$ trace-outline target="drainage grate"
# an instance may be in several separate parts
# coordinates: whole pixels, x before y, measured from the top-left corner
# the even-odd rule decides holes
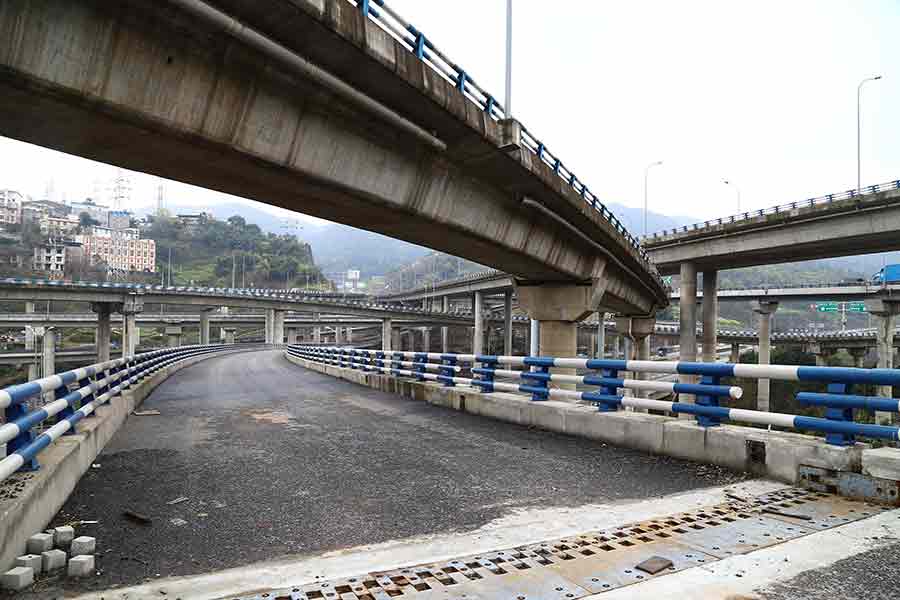
[[[891,508],[843,498],[835,495],[793,488],[787,488],[755,497],[729,496],[729,502],[615,528],[524,546],[390,571],[371,573],[331,582],[321,582],[249,596],[234,600],[393,600],[465,600],[494,597],[506,600],[571,600],[637,583],[739,554],[743,554],[880,513]],[[638,570],[636,565],[655,556],[671,560],[671,566],[654,575]]]

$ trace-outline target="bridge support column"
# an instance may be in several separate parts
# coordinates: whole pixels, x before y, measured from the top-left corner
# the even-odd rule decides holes
[[[46,327],[43,332],[41,362],[41,377],[47,377],[56,373],[56,369],[55,357],[56,341],[57,337],[55,328],[51,327]],[[54,393],[50,392],[44,396],[46,402],[50,402],[54,400]]]
[[[398,327],[391,330],[391,348],[395,351],[402,351],[402,337],[401,332]]]
[[[33,325],[26,325],[25,330],[25,352],[34,352],[35,348],[35,331]],[[28,365],[28,381],[32,381],[39,378],[40,365],[35,362]],[[25,312],[32,315],[35,311],[35,302],[31,301],[25,302]]]
[[[731,345],[730,362],[733,364],[738,364],[740,360],[740,343],[732,343]]]
[[[270,308],[265,310],[265,344],[272,344],[274,339],[274,332],[275,310]]]
[[[868,349],[863,347],[848,348],[848,353],[852,356],[854,363],[854,368],[864,368],[864,361],[868,351]]]
[[[483,293],[479,291],[474,292],[473,309],[474,324],[473,339],[473,354],[484,354],[484,330],[483,307]]]
[[[223,334],[224,343],[228,345],[233,345],[235,342],[235,328],[226,327],[221,330]]]
[[[595,357],[602,360],[605,356],[606,334],[605,323],[606,313],[601,311],[597,313],[598,317],[597,342],[597,348]]]
[[[382,351],[392,351],[394,347],[393,342],[392,322],[390,318],[382,319]]]
[[[702,341],[702,362],[717,362],[717,332],[718,310],[717,285],[717,270],[704,270],[702,276],[703,284],[702,317],[703,334]]]
[[[200,318],[200,337],[199,343],[202,345],[210,345],[210,310],[201,311]]]
[[[177,347],[182,345],[183,341],[182,337],[183,335],[183,330],[181,326],[167,326],[165,329],[165,333],[167,337],[167,343],[168,347]]]
[[[504,355],[509,356],[513,355],[513,335],[512,312],[512,291],[507,290],[504,295]]]
[[[91,308],[97,315],[98,322],[95,336],[95,340],[97,351],[97,362],[105,362],[110,360],[111,334],[111,314],[114,308],[113,303],[92,303]]]
[[[628,336],[626,339],[632,340],[634,356],[627,356],[625,360],[631,360],[633,359],[645,361],[650,359],[650,347],[651,335],[654,330],[656,322],[656,317],[627,317],[623,318],[617,318],[617,327],[622,331],[628,331]],[[641,380],[646,380],[650,379],[649,374],[645,373],[636,373],[635,378]],[[635,396],[640,397],[649,397],[649,393],[641,392],[635,392]]]
[[[531,318],[539,321],[538,334],[538,340],[537,355],[560,358],[577,357],[577,323],[596,311],[597,307],[593,302],[594,287],[585,285],[572,285],[546,284],[532,285],[517,283],[516,288],[519,304]],[[575,374],[575,370],[554,368],[551,372],[563,374]],[[573,384],[562,384],[552,386],[566,389],[575,389]]]
[[[287,345],[296,345],[298,342],[298,329],[295,327],[291,327],[286,330],[287,334]]]
[[[759,341],[758,364],[765,365],[770,364],[771,358],[771,330],[772,316],[778,308],[778,302],[770,301],[759,301],[758,306],[753,310],[760,315],[759,317]],[[770,411],[771,406],[770,395],[770,379],[758,379],[757,409],[761,411]]]
[[[346,343],[352,345],[353,343],[353,331],[351,326],[347,326],[345,329],[345,333]]]
[[[334,344],[339,345],[343,343],[342,328],[339,324],[334,327],[334,333],[335,339]]]
[[[446,325],[441,327],[441,353],[449,353],[449,329]],[[450,302],[448,296],[443,296],[441,300],[441,309],[443,313],[450,313]]]
[[[827,366],[827,358],[830,353],[819,343],[808,343],[804,349],[804,352],[815,355],[815,364],[819,367]]]
[[[285,312],[284,310],[275,310],[273,318],[273,343],[278,344],[284,344],[284,334]]]
[[[680,323],[679,358],[680,362],[695,362],[697,357],[697,341],[696,337],[697,321],[696,317],[697,299],[697,273],[696,266],[692,263],[687,262],[680,265]],[[682,374],[677,377],[681,383],[696,383],[696,376]],[[679,402],[694,403],[695,399],[694,395],[679,394]],[[683,419],[694,419],[690,414],[680,414],[679,417]]]
[[[422,351],[427,353],[431,351],[431,347],[430,328],[428,327],[423,327],[422,330],[423,347]]]
[[[125,298],[122,308],[123,319],[122,342],[122,353],[123,357],[130,357],[134,355],[140,340],[140,330],[136,323],[136,315],[143,311],[143,301],[135,295],[130,295]]]
[[[889,302],[879,299],[866,302],[866,307],[869,313],[876,317],[876,338],[877,368],[890,369],[894,368],[893,361],[894,334],[896,323],[896,317],[900,308],[900,303]],[[875,424],[891,424],[893,414],[889,412],[875,411]],[[877,396],[889,398],[893,397],[893,391],[892,386],[877,386]]]

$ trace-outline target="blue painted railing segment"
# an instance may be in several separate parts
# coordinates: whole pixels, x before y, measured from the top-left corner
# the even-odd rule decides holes
[[[853,444],[855,435],[900,441],[900,428],[853,422],[855,408],[900,412],[900,400],[852,395],[851,386],[855,383],[900,384],[900,371],[839,368],[711,363],[634,361],[480,355],[395,352],[391,370],[379,368],[380,373],[440,382],[446,385],[470,385],[484,392],[507,391],[530,394],[533,400],[562,399],[595,403],[600,411],[614,411],[623,407],[695,415],[700,426],[713,427],[727,420],[826,433],[826,442],[833,445]],[[823,382],[831,374],[828,393],[800,393],[797,397],[802,403],[827,407],[825,418],[811,417],[723,407],[718,405],[722,398],[741,398],[741,389],[720,383],[723,377],[764,378],[794,381]],[[351,352],[344,348],[305,346],[290,346],[288,352],[300,358],[338,365]],[[700,383],[688,384],[618,378],[619,371],[701,375]],[[623,388],[654,390],[695,395],[698,400],[696,404],[622,396],[617,391]],[[383,367],[382,352],[357,349],[357,363]],[[441,374],[425,373],[423,369],[402,370],[402,358],[416,358],[419,362],[406,364],[421,365],[423,360],[440,361],[430,366]],[[551,368],[581,368],[599,371],[599,375],[574,376],[550,373]],[[555,381],[596,386],[598,390],[581,392],[549,387]],[[470,364],[473,379],[454,376],[448,365],[458,370],[461,362]],[[497,368],[504,365],[535,368],[539,371],[514,371]],[[498,377],[524,380],[521,384],[499,382]]]

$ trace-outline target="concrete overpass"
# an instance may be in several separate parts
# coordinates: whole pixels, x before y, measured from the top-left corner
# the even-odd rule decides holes
[[[413,242],[502,269],[517,277],[521,304],[545,329],[543,353],[572,354],[576,321],[599,309],[631,317],[650,317],[667,302],[664,284],[643,249],[576,175],[517,120],[501,120],[502,109],[462,68],[443,58],[430,41],[394,32],[377,11],[342,0],[260,0],[256,2],[169,0],[164,4],[130,0],[114,6],[98,1],[39,0],[5,5],[0,38],[21,40],[0,55],[0,134],[127,168],[249,198]]]
[[[865,188],[861,194],[851,191],[778,206],[652,234],[643,239],[642,243],[662,273],[668,275],[680,274],[681,264],[690,263],[699,271],[728,269],[900,250],[900,180]]]

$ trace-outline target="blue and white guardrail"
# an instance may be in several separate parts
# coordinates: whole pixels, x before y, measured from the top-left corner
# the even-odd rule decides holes
[[[464,385],[477,388],[486,393],[498,391],[528,393],[536,401],[552,399],[590,402],[601,411],[615,411],[622,407],[694,415],[701,426],[713,426],[729,421],[824,433],[828,444],[844,446],[855,444],[855,436],[900,441],[899,427],[855,422],[855,409],[900,412],[900,400],[851,394],[853,385],[900,385],[900,370],[688,362],[628,361],[624,360],[398,352],[335,347],[298,345],[287,347],[287,352],[296,357],[347,368],[440,383],[446,386]],[[722,380],[742,378],[827,383],[827,393],[800,392],[796,397],[800,404],[825,407],[825,418],[725,407],[719,401],[742,398],[743,390],[738,386],[722,384]],[[687,375],[700,377],[699,383],[681,383],[630,379],[618,376],[624,372]],[[654,391],[695,395],[696,403],[647,399],[625,395],[619,390]],[[550,373],[551,368],[577,369],[597,372],[585,375]],[[587,392],[550,387],[550,383],[591,386]],[[496,379],[518,379],[521,383],[500,382]],[[474,377],[458,376],[467,369]],[[501,365],[522,370],[501,369]]]
[[[96,364],[8,387],[0,391],[0,408],[5,414],[5,423],[0,426],[0,445],[5,445],[6,455],[0,462],[0,483],[18,470],[34,470],[38,468],[37,455],[62,435],[75,432],[77,422],[92,415],[96,409],[136,383],[165,367],[190,357],[235,348],[230,345],[193,345],[159,350]],[[26,404],[30,399],[51,393],[55,398],[39,409],[28,412]],[[46,422],[53,422],[52,426],[37,435],[34,428]]]

